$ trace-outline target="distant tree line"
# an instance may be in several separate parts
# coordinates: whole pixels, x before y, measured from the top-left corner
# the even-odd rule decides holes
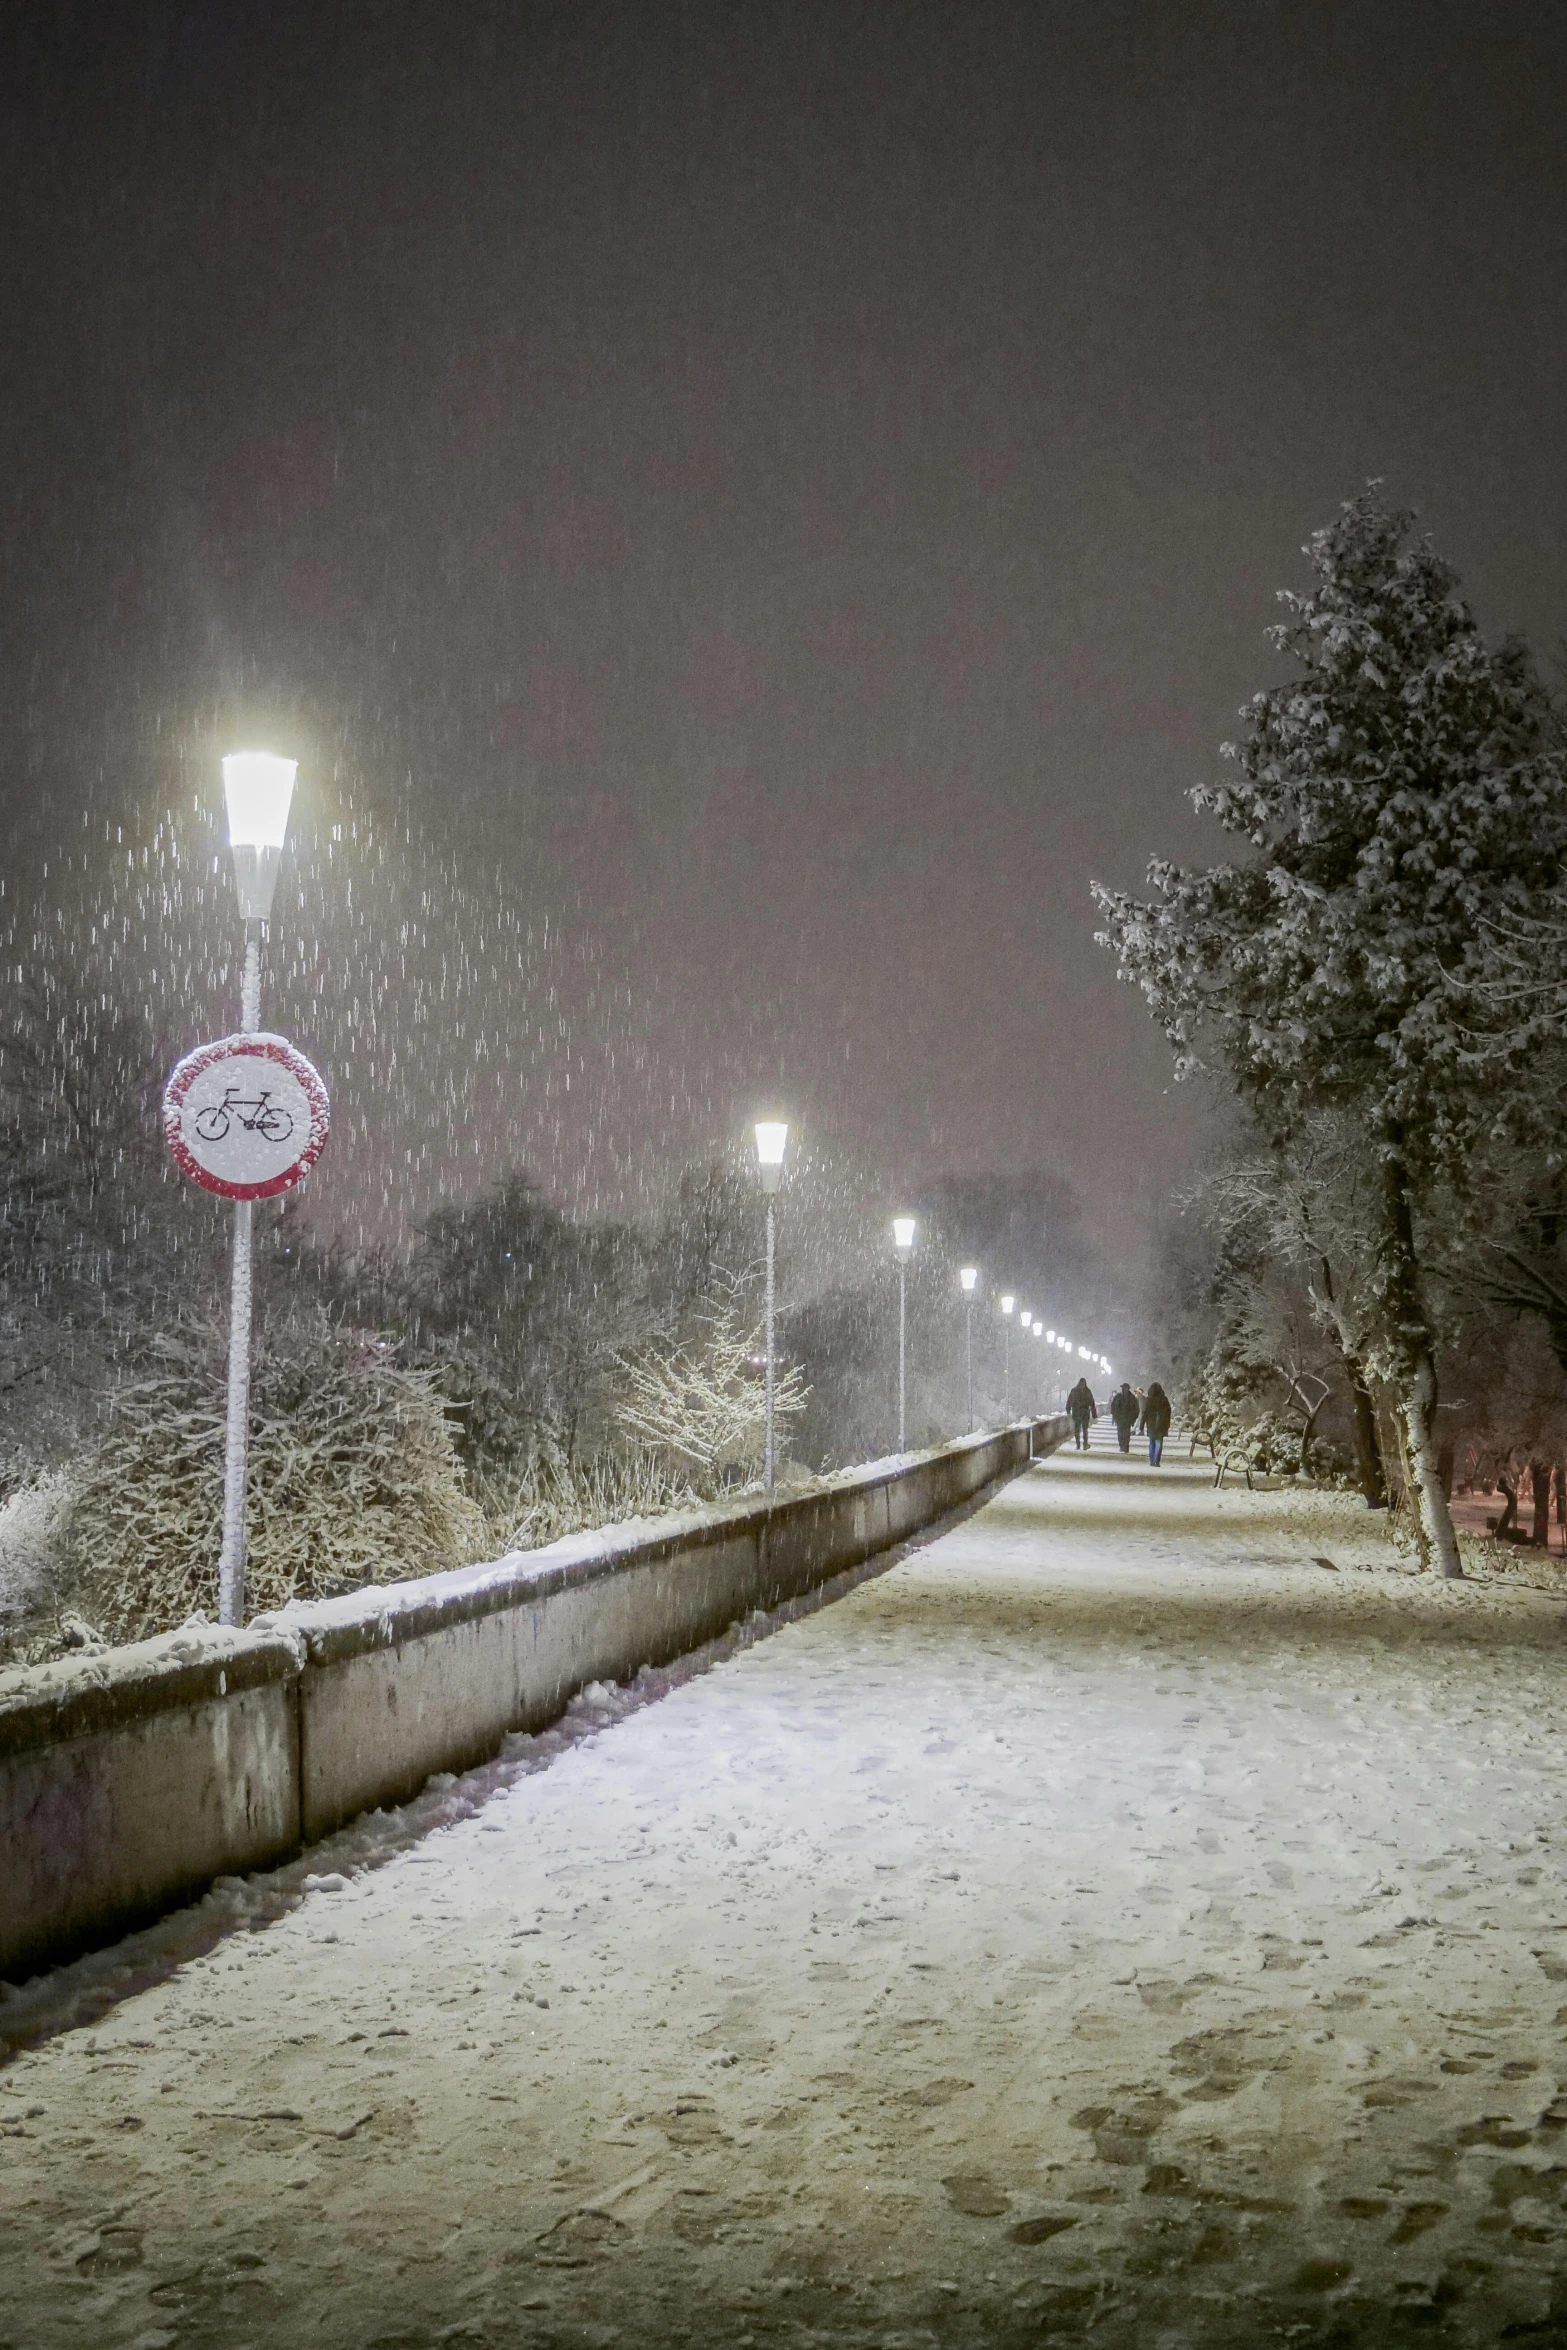
[[[1447,566],[1372,486],[1309,542],[1314,581],[1272,633],[1288,674],[1248,703],[1227,779],[1190,795],[1238,844],[1233,860],[1195,871],[1155,860],[1147,901],[1098,887],[1107,943],[1171,1041],[1182,1076],[1206,1071],[1233,1103],[1239,1145],[1199,1190],[1203,1239],[1176,1248],[1168,1291],[1173,1341],[1184,1362],[1184,1415],[1198,1431],[1280,1465],[1325,1464],[1338,1444],[1372,1506],[1407,1498],[1424,1562],[1448,1576],[1462,1571],[1449,1500],[1455,1474],[1498,1487],[1509,1524],[1526,1489],[1535,1540],[1545,1540],[1551,1491],[1567,1500],[1567,788],[1567,727],[1520,643],[1486,644]]]

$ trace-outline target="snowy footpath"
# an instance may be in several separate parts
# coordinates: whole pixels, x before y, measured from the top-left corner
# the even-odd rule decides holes
[[[300,1889],[80,2023],[22,2048],[0,2074],[0,2345],[249,2346],[995,2344],[1056,2340],[1151,2346],[1567,2339],[1567,1828],[1562,1827],[1567,1606],[1543,1594],[1405,1576],[1355,1500],[1212,1489],[1212,1469],[1173,1458],[1157,1474],[1100,1448],[1054,1459],[854,1591],[512,1776],[476,1774],[467,1816]]]

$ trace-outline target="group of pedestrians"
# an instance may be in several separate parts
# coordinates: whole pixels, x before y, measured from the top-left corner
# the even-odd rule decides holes
[[[1121,1454],[1129,1454],[1132,1434],[1147,1435],[1150,1466],[1161,1466],[1163,1447],[1171,1425],[1172,1407],[1162,1385],[1155,1380],[1144,1394],[1125,1382],[1109,1403],[1109,1414],[1115,1426]],[[1089,1431],[1099,1409],[1085,1376],[1080,1378],[1067,1397],[1067,1410],[1073,1426],[1075,1450],[1089,1449]]]

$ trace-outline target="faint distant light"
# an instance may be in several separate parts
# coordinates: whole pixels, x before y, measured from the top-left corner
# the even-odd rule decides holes
[[[960,1282],[962,1290],[966,1295],[972,1295],[976,1287],[978,1275],[977,1268],[971,1266],[960,1268]]]
[[[1080,1359],[1088,1360],[1092,1360],[1091,1351],[1085,1347],[1078,1347],[1077,1352]]]
[[[912,1217],[900,1216],[893,1219],[893,1232],[895,1249],[900,1257],[906,1259],[912,1250],[917,1220]]]
[[[1047,1343],[1056,1344],[1057,1334],[1053,1329],[1047,1329],[1045,1334]]]

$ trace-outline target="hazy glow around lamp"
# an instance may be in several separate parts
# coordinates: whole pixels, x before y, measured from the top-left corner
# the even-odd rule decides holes
[[[297,767],[296,761],[264,752],[242,752],[225,756],[222,762],[225,798],[240,912],[246,920],[268,920],[280,867]]]
[[[754,1127],[762,1191],[766,1194],[776,1193],[780,1185],[788,1131],[788,1123],[780,1121],[757,1121]]]

